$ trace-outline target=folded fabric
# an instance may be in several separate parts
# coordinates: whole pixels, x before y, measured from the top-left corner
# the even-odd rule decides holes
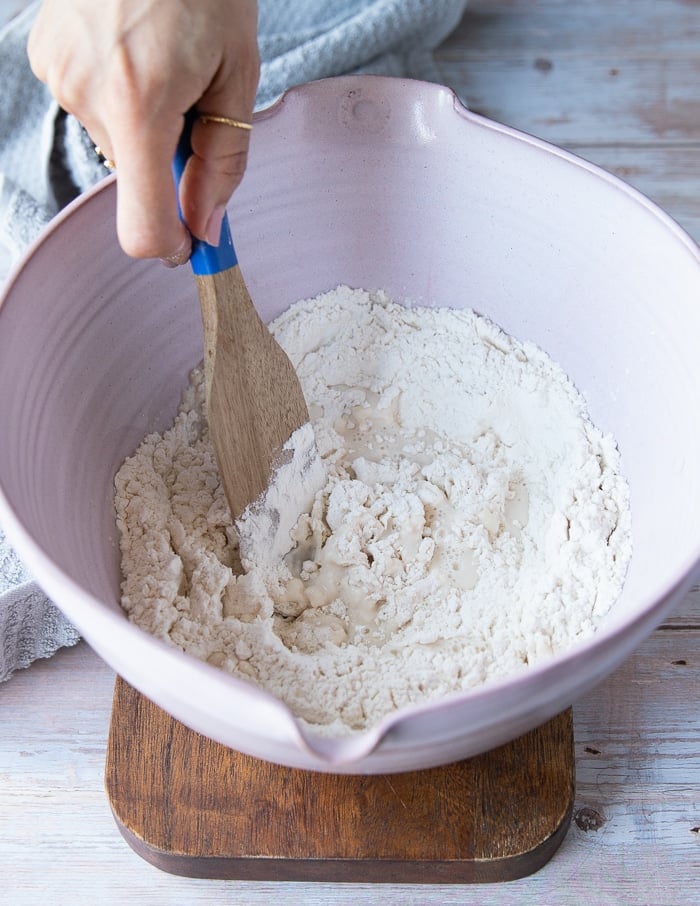
[[[311,80],[352,72],[360,72],[440,80],[432,60],[432,50],[456,27],[468,0],[295,0],[259,0],[259,40],[262,64],[256,109],[267,106],[289,87]],[[0,33],[0,205],[0,242],[7,258],[16,258],[59,209],[106,175],[90,139],[79,122],[59,108],[44,85],[32,75],[26,55],[27,37],[39,3],[32,4]],[[16,670],[79,640],[79,635],[30,577],[0,530],[0,683]]]

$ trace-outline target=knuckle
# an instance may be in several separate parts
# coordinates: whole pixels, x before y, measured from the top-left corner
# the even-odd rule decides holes
[[[62,56],[55,56],[43,71],[43,81],[45,81],[52,95],[62,108],[70,112],[88,108],[88,100],[89,80],[84,77],[82,72],[72,65],[70,60]]]
[[[119,237],[120,244],[123,250],[128,256],[139,259],[159,257],[160,253],[160,249],[158,245],[147,237],[137,236],[131,233],[121,234],[120,232]]]
[[[246,169],[248,157],[247,149],[245,150],[239,150],[227,156],[224,160],[224,165],[222,168],[222,173],[237,184],[241,179]]]
[[[137,73],[130,55],[122,45],[114,49],[105,72],[105,83],[103,91],[105,103],[120,116],[129,116],[131,112],[140,109],[143,100],[148,95],[150,86],[143,83],[143,77]]]
[[[258,86],[261,70],[261,62],[259,50],[256,43],[242,47],[228,59],[228,70],[224,82],[229,85],[237,86],[236,91],[243,99],[246,105],[252,106]]]
[[[236,150],[229,153],[222,153],[215,158],[207,169],[210,175],[226,194],[230,194],[241,182],[245,173],[248,159],[247,150]]]
[[[146,228],[142,229],[134,228],[128,225],[118,227],[118,235],[120,244],[125,253],[131,257],[141,259],[153,258],[166,256],[173,250],[156,232]]]

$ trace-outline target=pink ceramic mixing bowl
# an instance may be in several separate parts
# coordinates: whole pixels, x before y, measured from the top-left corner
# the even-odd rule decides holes
[[[659,209],[618,180],[563,151],[467,112],[448,90],[433,85],[372,77],[348,77],[296,88],[256,120],[248,173],[229,210],[242,269],[262,316],[272,318],[296,300],[343,284],[385,289],[395,298],[420,304],[475,307],[519,338],[533,340],[560,362],[588,400],[593,420],[617,437],[631,488],[635,550],[623,596],[593,639],[520,675],[421,707],[403,709],[363,735],[328,741],[301,730],[285,706],[267,694],[150,637],[127,620],[119,605],[119,553],[112,498],[114,472],[147,432],[168,426],[190,369],[202,357],[199,312],[191,271],[126,259],[115,237],[115,183],[111,178],[61,214],[32,248],[9,282],[0,309],[0,520],[35,576],[97,652],[130,683],[189,726],[233,748],[294,767],[364,773],[422,768],[475,754],[516,736],[560,711],[608,673],[646,637],[691,585],[700,555],[700,422],[696,416],[700,392],[700,254],[690,239]]]

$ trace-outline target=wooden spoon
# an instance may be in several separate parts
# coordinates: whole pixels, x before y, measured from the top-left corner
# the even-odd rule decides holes
[[[274,339],[256,311],[237,261],[226,216],[224,216],[219,246],[212,246],[193,237],[192,265],[199,295],[204,335],[204,361],[209,429],[225,492],[235,522],[249,505],[257,500],[268,487],[283,446],[297,429],[309,421],[308,410],[296,372],[285,352]],[[194,115],[188,114],[174,163],[174,172],[178,183],[191,152],[190,135]]]

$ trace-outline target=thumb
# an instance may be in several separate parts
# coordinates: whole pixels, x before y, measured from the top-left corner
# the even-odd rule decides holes
[[[165,122],[147,121],[134,117],[125,124],[119,119],[115,120],[110,139],[117,166],[117,227],[120,243],[127,253],[136,257],[159,257],[173,263],[181,263],[189,257],[190,237],[180,219],[177,208],[177,198],[171,168],[174,150],[182,124],[182,116],[175,116]]]

